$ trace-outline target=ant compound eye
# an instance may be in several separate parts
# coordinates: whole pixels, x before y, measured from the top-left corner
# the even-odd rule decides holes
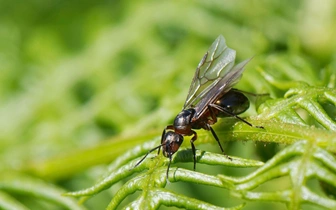
[[[183,142],[184,139],[182,135],[178,134],[175,136],[176,141],[175,139],[175,143],[179,145],[180,146]]]

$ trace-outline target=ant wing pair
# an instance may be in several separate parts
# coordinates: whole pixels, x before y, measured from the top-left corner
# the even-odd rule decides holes
[[[161,144],[147,152],[147,153],[134,167],[138,166],[147,156],[150,153],[157,149],[159,154],[161,148],[162,148],[164,156],[170,159],[168,166],[166,175],[168,181],[168,174],[172,156],[179,148],[183,141],[183,136],[193,136],[190,140],[194,157],[194,170],[196,165],[196,150],[193,142],[197,139],[197,133],[192,129],[198,129],[202,128],[206,130],[210,130],[224,154],[224,151],[215,132],[210,125],[217,123],[217,117],[230,116],[236,117],[251,126],[254,126],[237,115],[247,110],[249,103],[247,98],[239,91],[232,88],[240,79],[244,70],[244,67],[250,59],[244,61],[238,65],[234,66],[236,51],[226,46],[224,37],[220,35],[211,46],[198,65],[193,79],[189,89],[188,95],[182,110],[176,117],[173,124],[166,127],[163,132],[161,140]]]

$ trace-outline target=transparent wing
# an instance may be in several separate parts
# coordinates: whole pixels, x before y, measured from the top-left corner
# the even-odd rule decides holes
[[[189,90],[187,98],[183,108],[184,109],[194,108],[196,112],[193,119],[197,119],[206,109],[208,104],[212,103],[222,96],[231,89],[232,86],[238,82],[243,72],[243,68],[248,61],[243,62],[234,67],[235,55],[235,51],[227,47],[224,37],[221,34],[214,42],[208,50],[200,62],[197,68]]]
[[[199,118],[204,112],[209,104],[214,103],[232,88],[240,79],[244,70],[244,66],[251,60],[249,59],[240,63],[234,67],[215,85],[210,89],[204,97],[200,98],[197,104],[194,108],[196,112],[193,117],[193,121]]]

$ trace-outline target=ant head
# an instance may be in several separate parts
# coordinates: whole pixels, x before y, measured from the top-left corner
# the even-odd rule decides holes
[[[178,150],[183,141],[183,136],[179,134],[172,131],[167,131],[169,132],[166,132],[161,141],[161,143],[163,154],[166,157],[171,158],[174,153]]]
[[[170,166],[172,160],[172,156],[179,148],[183,141],[183,136],[179,134],[172,131],[169,131],[167,132],[164,130],[161,141],[161,144],[156,147],[155,147],[148,151],[146,155],[140,160],[137,162],[133,168],[137,167],[148,155],[149,154],[155,150],[158,149],[158,155],[160,151],[161,146],[162,147],[163,153],[164,156],[170,159],[169,160],[169,161],[166,174],[166,178],[168,181],[168,174]]]

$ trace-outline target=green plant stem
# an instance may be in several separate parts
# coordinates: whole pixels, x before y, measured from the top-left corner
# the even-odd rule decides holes
[[[235,141],[240,140],[247,141],[270,142],[282,144],[292,144],[300,140],[304,140],[313,141],[319,146],[331,152],[336,152],[336,137],[335,132],[322,129],[311,126],[293,124],[280,122],[276,120],[269,120],[265,121],[261,120],[249,119],[249,122],[255,125],[260,125],[264,127],[264,129],[254,128],[247,125],[245,123],[239,122],[233,127],[231,127],[231,130],[225,129],[219,130],[221,129],[216,128],[216,132],[219,136],[228,141]],[[222,127],[231,122],[226,122],[224,121],[218,126]],[[198,136],[202,136],[203,132]],[[198,138],[201,139],[202,137]]]
[[[248,119],[252,124],[264,126],[264,129],[250,127],[240,122],[232,123],[232,119],[225,119],[218,124],[215,129],[220,138],[226,141],[236,141],[240,140],[247,141],[253,141],[272,142],[282,144],[292,144],[299,140],[317,141],[317,145],[331,152],[336,152],[336,138],[333,132],[317,128],[287,123],[281,123],[275,120],[261,121],[263,120]],[[104,142],[94,147],[87,149],[80,149],[66,155],[52,158],[44,161],[31,163],[22,170],[24,170],[43,178],[47,179],[56,180],[78,173],[93,165],[101,164],[110,162],[120,155],[136,145],[138,145],[151,138],[155,137],[156,133],[147,135],[125,138],[117,138],[110,141]],[[195,144],[210,143],[216,143],[208,131],[198,130],[199,137]],[[185,144],[187,147],[188,140]]]

